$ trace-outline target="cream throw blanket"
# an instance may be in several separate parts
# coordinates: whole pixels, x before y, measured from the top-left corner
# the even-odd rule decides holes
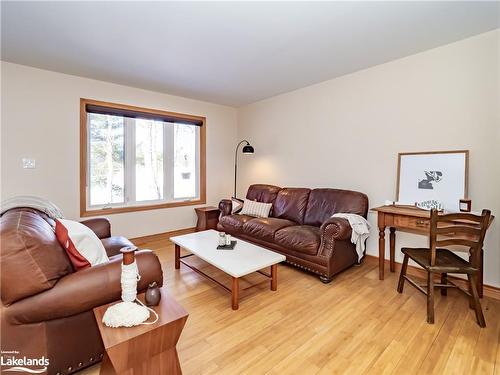
[[[351,242],[356,245],[356,249],[358,256],[358,261],[360,261],[363,256],[365,249],[365,240],[369,237],[369,233],[370,225],[366,219],[360,215],[347,213],[338,213],[331,216],[334,217],[343,218],[349,221],[352,231],[351,238]]]
[[[23,207],[32,208],[43,212],[53,219],[63,218],[63,215],[60,209],[54,204],[50,201],[44,198],[33,196],[17,196],[4,200],[1,204],[1,215],[7,211],[14,208]]]

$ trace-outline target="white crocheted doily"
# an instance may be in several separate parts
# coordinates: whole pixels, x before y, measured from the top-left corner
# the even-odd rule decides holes
[[[150,314],[149,310],[145,307],[133,302],[121,302],[116,304],[109,307],[106,311],[104,315],[102,320],[105,325],[111,327],[130,327],[138,325],[144,322],[149,318]]]

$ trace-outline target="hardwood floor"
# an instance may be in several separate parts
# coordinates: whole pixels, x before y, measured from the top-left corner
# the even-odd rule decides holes
[[[397,274],[389,274],[384,281],[379,281],[377,264],[374,258],[335,277],[331,284],[325,285],[314,276],[285,265],[279,265],[277,292],[270,292],[268,282],[243,292],[238,312],[231,310],[230,296],[215,284],[182,265],[180,270],[174,270],[174,246],[166,239],[160,239],[136,245],[155,250],[161,259],[165,277],[164,282],[170,293],[186,308],[190,315],[178,345],[179,356],[184,374],[437,374],[500,374],[500,302],[486,297],[481,300],[487,324],[483,330],[476,323],[473,311],[469,309],[467,298],[452,289],[445,298],[436,292],[436,324],[427,325],[425,296],[406,284],[403,294],[396,293]],[[229,285],[231,280],[212,267],[193,257],[192,261]],[[96,375],[100,369],[98,365],[82,371],[82,375]],[[240,287],[245,288],[245,281],[254,283],[263,277],[256,274],[243,280]]]

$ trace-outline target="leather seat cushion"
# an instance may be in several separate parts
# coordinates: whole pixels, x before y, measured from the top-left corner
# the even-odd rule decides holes
[[[219,224],[220,224],[225,228],[232,231],[242,231],[243,225],[250,220],[254,218],[253,217],[246,215],[232,214],[234,215],[228,215],[224,216],[220,219]]]
[[[436,261],[434,266],[430,266],[431,250],[428,248],[402,248],[401,250],[403,254],[408,255],[410,259],[414,261],[427,270],[431,269],[440,270],[443,272],[448,272],[453,273],[454,271],[458,273],[466,273],[470,274],[478,272],[478,268],[473,267],[471,263],[462,258],[448,249],[438,248],[436,250]]]
[[[274,241],[274,236],[277,231],[283,228],[290,226],[294,226],[297,224],[289,220],[284,219],[272,218],[254,218],[250,220],[243,225],[243,231],[246,235],[253,236],[260,239],[272,242]]]
[[[279,230],[275,233],[274,242],[284,247],[300,252],[312,255],[316,255],[320,246],[321,241],[320,234],[320,230],[318,227],[306,225],[302,225],[300,226],[290,226]]]
[[[119,250],[123,247],[129,246],[133,246],[133,245],[127,238],[120,236],[113,236],[111,237],[100,239],[103,244],[105,249],[108,256],[109,257],[119,254],[121,254]]]

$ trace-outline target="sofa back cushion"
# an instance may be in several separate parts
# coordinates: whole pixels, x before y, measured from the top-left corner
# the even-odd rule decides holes
[[[366,195],[362,193],[354,191],[346,190],[323,188],[311,190],[304,220],[304,224],[308,225],[319,226],[335,213],[352,213],[357,214],[366,218],[368,207],[368,199]]]
[[[290,220],[299,224],[304,224],[304,216],[307,207],[310,189],[304,188],[282,188],[279,192],[274,202],[273,208],[271,216],[278,218]]]
[[[31,209],[20,208],[8,211],[0,218],[0,236],[1,298],[4,305],[8,304],[51,288],[61,277],[73,272],[69,259],[57,240],[53,229],[42,213]]]
[[[262,184],[255,184],[249,186],[247,193],[246,198],[250,200],[265,203],[274,203],[277,195],[281,188],[277,186]]]

